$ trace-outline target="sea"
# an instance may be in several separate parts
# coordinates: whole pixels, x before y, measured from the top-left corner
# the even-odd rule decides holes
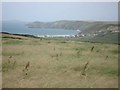
[[[3,22],[2,23],[2,32],[6,32],[16,34],[22,34],[37,35],[74,35],[78,34],[78,31],[76,30],[72,30],[58,29],[53,29],[49,28],[51,29],[47,28],[49,29],[41,28],[28,28],[26,24],[29,24],[25,22],[19,22],[13,21],[15,22],[11,21],[5,21]]]

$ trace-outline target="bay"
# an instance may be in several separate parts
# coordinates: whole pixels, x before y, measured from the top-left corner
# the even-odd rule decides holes
[[[75,35],[79,32],[76,30],[72,30],[58,29],[50,29],[52,28],[48,29],[42,28],[44,29],[38,28],[29,28],[25,25],[28,23],[22,22],[12,22],[8,21],[10,22],[3,22],[2,25],[2,32],[6,32],[16,34],[23,34],[38,35]]]

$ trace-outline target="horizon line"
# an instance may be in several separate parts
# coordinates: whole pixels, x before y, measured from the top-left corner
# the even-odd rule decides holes
[[[47,21],[39,20],[32,20],[28,21],[27,19],[27,21],[23,20],[25,21],[21,20],[1,20],[1,22],[8,21],[15,21],[28,22],[50,22],[63,21],[81,21],[94,22],[120,22],[120,20],[115,21],[117,20],[79,20],[67,19],[62,19],[60,20],[51,20]]]
[[[119,2],[119,0],[83,0],[85,1],[81,0],[18,0],[20,1],[12,0],[1,0],[1,2]]]

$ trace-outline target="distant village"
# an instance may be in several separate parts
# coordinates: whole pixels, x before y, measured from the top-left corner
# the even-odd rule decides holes
[[[87,36],[92,37],[102,34],[100,35],[104,35],[108,33],[116,33],[120,32],[120,30],[111,30],[107,29],[106,31],[104,30],[100,30],[93,33],[82,33],[82,32],[75,36],[78,37],[84,37]]]
[[[76,38],[74,37],[78,38],[87,37],[94,37],[101,34],[102,35],[104,35],[108,33],[116,33],[120,32],[120,30],[117,29],[107,28],[107,30],[100,30],[93,33],[83,33],[79,30],[77,30],[78,32],[78,34],[74,35],[35,35],[38,37],[52,37],[50,38],[59,37],[72,38]]]

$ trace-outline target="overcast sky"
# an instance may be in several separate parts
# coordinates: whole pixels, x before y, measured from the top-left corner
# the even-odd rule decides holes
[[[5,20],[12,20],[29,21],[48,21],[65,20],[78,20],[101,21],[117,21],[118,19],[118,3],[116,2],[75,2],[77,3],[71,2],[37,2],[3,2],[2,5],[2,19]]]

